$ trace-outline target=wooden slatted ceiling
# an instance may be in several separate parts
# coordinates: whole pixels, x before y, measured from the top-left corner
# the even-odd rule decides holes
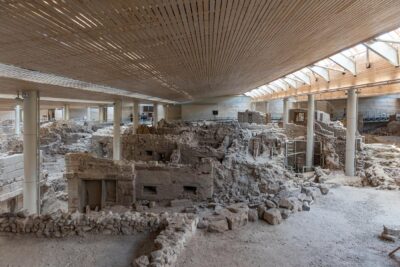
[[[373,36],[396,28],[400,23],[398,19],[400,8],[398,0],[331,0],[327,1],[313,0],[130,0],[0,0],[0,62],[85,81],[178,101],[186,101],[198,98],[230,94],[243,93]]]
[[[356,62],[357,75],[355,77],[351,72],[329,71],[330,81],[328,82],[322,78],[313,74],[311,76],[311,85],[304,84],[296,89],[290,88],[287,90],[261,96],[255,99],[257,101],[266,101],[276,99],[280,99],[292,97],[299,101],[303,101],[307,99],[307,95],[311,93],[316,95],[316,99],[318,99],[318,95],[323,94],[323,99],[343,97],[349,87],[358,88],[361,93],[359,96],[369,96],[386,95],[400,93],[400,68],[395,66],[385,59],[371,51],[367,62],[366,52],[363,52],[350,58]]]

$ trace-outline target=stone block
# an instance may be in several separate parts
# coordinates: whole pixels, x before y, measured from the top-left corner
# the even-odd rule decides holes
[[[217,215],[213,216],[207,217],[208,222],[208,229],[207,227],[208,232],[210,232],[221,233],[229,230],[228,222],[227,221],[225,216],[221,215]]]
[[[280,224],[282,222],[282,218],[280,210],[276,208],[274,208],[264,211],[263,216],[263,220],[272,225]]]

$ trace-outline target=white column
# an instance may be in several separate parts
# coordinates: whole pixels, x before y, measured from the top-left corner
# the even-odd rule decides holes
[[[102,107],[103,113],[102,122],[108,122],[108,106],[104,106]]]
[[[23,202],[23,208],[27,210],[31,214],[39,213],[39,166],[40,158],[38,142],[39,144],[39,96],[37,91],[31,91],[24,94],[23,108],[24,116],[24,129],[23,144],[24,166]]]
[[[20,126],[21,119],[20,118],[21,112],[20,105],[16,105],[15,108],[15,133],[18,137],[21,133]]]
[[[348,176],[355,176],[355,141],[357,126],[357,97],[355,89],[349,89],[347,99],[346,120],[346,124],[347,129],[346,134],[346,144],[345,167],[345,174]]]
[[[69,104],[65,104],[64,106],[64,110],[63,117],[64,117],[63,119],[65,120],[69,120],[70,118],[70,109]]]
[[[98,107],[99,111],[99,121],[100,123],[104,122],[104,107],[102,106],[100,106]]]
[[[256,103],[255,102],[251,102],[251,111],[256,111]]]
[[[308,167],[312,167],[313,165],[314,141],[314,128],[315,108],[315,104],[314,95],[310,94],[309,96],[308,94],[308,104],[307,109],[308,107],[307,114],[307,136],[306,157],[306,166]]]
[[[90,107],[87,107],[87,121],[90,121],[91,119],[91,111],[90,113],[91,109]]]
[[[139,103],[138,101],[134,101],[133,106],[133,121],[134,133],[136,133],[136,131],[139,126],[139,112],[140,114],[139,107]]]
[[[169,117],[168,111],[169,113],[169,107],[171,106],[167,105],[163,105],[164,115],[164,119],[165,121],[169,121],[168,117]]]
[[[269,102],[265,102],[265,113],[269,113]]]
[[[159,118],[158,109],[158,103],[154,103],[153,106],[153,126],[156,126]]]
[[[285,128],[287,123],[289,122],[289,102],[288,98],[284,98],[283,101],[283,128]]]
[[[113,159],[116,160],[120,160],[121,156],[121,126],[120,128],[122,113],[122,101],[120,100],[116,100],[114,104],[114,110],[113,115],[114,113],[113,140]]]

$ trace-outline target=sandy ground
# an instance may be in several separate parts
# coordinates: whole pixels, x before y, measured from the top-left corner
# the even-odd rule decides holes
[[[55,266],[59,267],[64,266],[69,267],[78,266],[115,267],[130,266],[133,259],[152,249],[152,241],[154,237],[147,234],[141,234],[133,236],[121,236],[89,235],[85,237],[72,237],[61,239],[38,238],[33,236],[10,236],[2,234],[0,237],[0,266],[11,266],[9,267],[24,266],[34,267],[41,266]]]
[[[381,241],[378,236],[382,230],[382,225],[400,225],[400,193],[396,191],[379,191],[374,189],[346,187],[332,188],[328,195],[319,199],[318,203],[314,204],[310,212],[304,212],[295,214],[278,226],[271,226],[261,221],[251,223],[237,231],[230,231],[223,234],[211,234],[198,231],[195,237],[191,240],[179,262],[178,266],[184,267],[217,266],[340,266],[400,266],[400,254],[394,259],[388,257],[387,253],[396,247],[400,246],[400,242],[392,243]]]

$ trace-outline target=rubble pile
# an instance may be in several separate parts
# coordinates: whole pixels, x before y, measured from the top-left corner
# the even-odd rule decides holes
[[[362,179],[362,184],[365,186],[371,186],[376,187],[379,189],[384,189],[395,190],[400,188],[400,148],[393,145],[383,144],[365,144],[362,152],[357,156],[357,165],[361,167],[358,170],[358,174]]]
[[[0,138],[0,154],[7,155],[11,155],[21,153],[23,152],[23,144],[22,137],[12,136],[7,136],[3,138]]]
[[[88,214],[83,214],[78,212],[70,213],[60,211],[54,214],[36,215],[31,215],[27,216],[24,212],[12,213],[6,213],[0,214],[0,232],[4,232],[25,234],[32,233],[38,236],[53,237],[62,237],[74,235],[83,235],[87,233],[116,234],[122,234],[127,235],[139,232],[154,232],[161,226],[163,221],[168,214],[164,215],[160,215],[152,213],[141,213],[128,211],[122,214],[100,211],[102,212],[91,212]]]
[[[72,152],[83,152],[87,151],[90,146],[90,142],[92,135],[93,131],[87,126],[82,125],[72,121],[55,121],[53,122],[49,122],[41,125],[40,130],[40,138],[41,142],[40,147],[45,153],[49,155],[60,154],[64,154]]]

